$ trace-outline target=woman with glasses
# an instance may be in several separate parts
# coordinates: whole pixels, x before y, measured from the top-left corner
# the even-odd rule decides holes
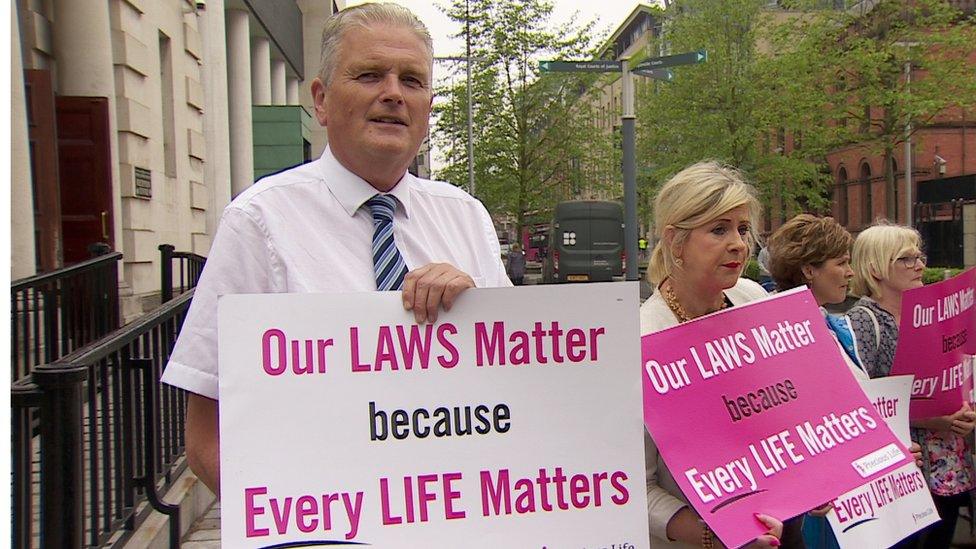
[[[861,232],[855,241],[852,252],[852,264],[854,271],[853,292],[862,297],[848,313],[862,360],[871,377],[883,377],[890,374],[898,338],[903,291],[922,286],[922,276],[926,259],[919,233],[911,228],[881,222]],[[976,486],[972,455],[965,438],[976,425],[976,414],[966,404],[953,415],[912,421],[912,437],[922,448],[922,468],[942,520],[928,528],[917,546],[927,548],[948,548],[951,544],[960,507],[971,505],[971,492]],[[911,537],[899,546],[917,541]]]

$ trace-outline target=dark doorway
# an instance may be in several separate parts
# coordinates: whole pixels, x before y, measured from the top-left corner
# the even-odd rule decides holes
[[[114,250],[113,233],[114,218],[112,205],[111,162],[108,117],[108,102],[106,98],[58,96],[57,101],[57,119],[60,184],[61,224],[63,239],[63,255],[65,264],[72,264],[90,257],[89,247],[94,244],[104,243]]]
[[[55,116],[55,99],[50,70],[25,70],[25,88],[34,218],[36,269],[39,273],[54,270],[61,266],[61,219],[58,180],[58,157]]]
[[[928,258],[928,265],[934,267],[962,267],[964,262],[963,211],[965,200],[952,200],[954,201],[933,204],[917,203],[915,209],[916,226],[922,236]]]

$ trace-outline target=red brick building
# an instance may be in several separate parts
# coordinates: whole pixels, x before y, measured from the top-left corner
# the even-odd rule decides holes
[[[915,125],[911,140],[911,222],[922,234],[930,259],[929,264],[935,266],[976,266],[976,113],[954,108],[946,110],[922,125]],[[884,151],[878,143],[855,143],[836,149],[826,156],[834,184],[832,191],[832,216],[855,234],[881,217],[902,224],[908,224],[905,167],[906,154],[904,142],[895,147],[892,157],[896,210],[890,213],[886,206],[888,200]],[[976,74],[976,53],[968,58],[968,64]],[[872,109],[871,120],[879,120],[883,114],[879,109]],[[926,77],[919,71],[912,71],[911,81]],[[962,6],[972,13],[973,6]]]
[[[969,178],[976,193],[976,120],[964,118],[960,116],[946,117],[935,124],[917,129],[912,138],[912,164],[913,202],[919,202],[919,189],[949,181],[950,185],[959,178]],[[888,217],[885,210],[886,198],[885,172],[882,152],[861,144],[854,144],[833,151],[826,157],[835,181],[832,215],[851,230],[857,231],[868,225],[878,217]],[[904,145],[896,150],[893,158],[896,188],[897,222],[906,223],[905,196]]]

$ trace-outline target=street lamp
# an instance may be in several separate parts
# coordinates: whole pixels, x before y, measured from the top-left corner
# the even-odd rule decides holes
[[[471,60],[470,9],[470,0],[466,0],[465,9],[465,23],[466,55],[462,57],[456,56],[446,56],[434,57],[435,60],[452,61],[465,61],[466,71],[467,113],[467,146],[468,190],[469,194],[475,195],[475,188],[473,155],[473,116],[471,75]]]
[[[904,157],[906,192],[906,225],[913,228],[913,207],[912,156],[911,152],[912,142],[912,129],[911,116],[909,115],[906,120],[905,129],[905,142]],[[910,96],[910,89],[912,65],[910,57],[905,63],[904,68],[906,91]],[[918,42],[906,41],[897,41],[894,45],[905,48],[909,51],[920,44]]]
[[[471,82],[471,60],[478,61],[483,59],[478,57],[472,58],[469,56],[435,56],[433,60],[440,61],[464,61],[466,65],[467,110],[467,117],[466,121],[467,131],[467,140],[468,190],[469,194],[474,195],[475,191],[473,155],[473,112]]]
[[[906,225],[913,228],[913,207],[912,196],[913,192],[912,183],[912,156],[911,152],[912,142],[912,128],[911,117],[909,116],[906,121],[905,130],[905,142],[904,159],[905,171],[906,193]],[[910,93],[911,71],[911,60],[905,62],[906,91]]]

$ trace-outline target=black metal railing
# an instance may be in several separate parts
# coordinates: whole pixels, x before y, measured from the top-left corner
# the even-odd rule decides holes
[[[161,267],[160,271],[161,277],[161,302],[165,303],[173,299],[174,289],[178,289],[180,294],[196,286],[206,261],[206,257],[190,252],[175,252],[175,247],[169,244],[162,244],[158,246],[161,256]],[[175,272],[179,274],[178,283],[174,278],[174,269],[173,265],[174,259],[178,263]]]
[[[37,365],[50,363],[118,328],[120,323],[118,285],[118,262],[122,257],[122,253],[114,252],[59,270],[14,281],[11,285],[11,381],[25,378]]]
[[[50,364],[38,365],[30,375],[12,384],[13,547],[84,547],[121,546],[154,508],[170,516],[170,546],[179,547],[179,507],[162,502],[159,495],[168,489],[185,468],[184,450],[185,392],[158,382],[174,345],[193,294],[190,290],[134,322]],[[33,478],[40,478],[40,490],[35,499]]]

